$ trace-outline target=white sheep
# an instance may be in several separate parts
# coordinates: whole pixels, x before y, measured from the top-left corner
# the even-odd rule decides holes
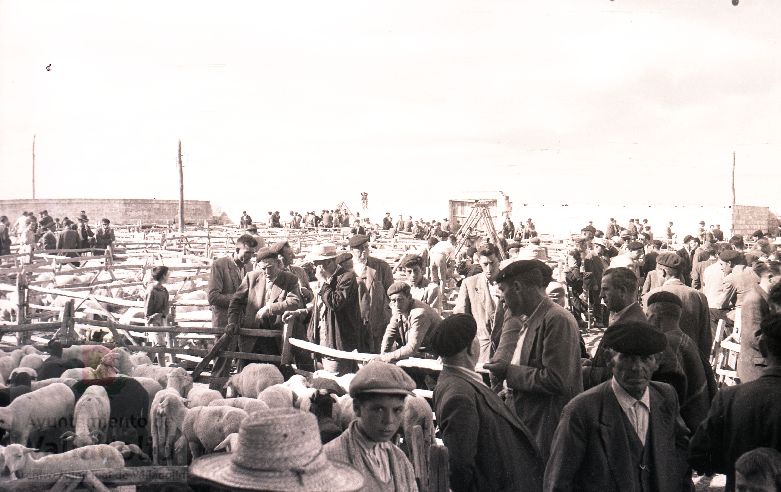
[[[84,380],[88,380],[97,379],[96,370],[90,367],[86,367],[84,368],[75,368],[67,369],[61,374],[61,378],[71,379],[75,379],[79,381]]]
[[[63,434],[62,439],[72,442],[76,448],[99,443],[106,438],[110,414],[110,402],[105,387],[98,385],[92,385],[86,389],[75,405],[74,416],[74,424],[75,432],[69,431]]]
[[[199,383],[194,383],[193,387],[188,391],[187,396],[188,402],[187,406],[190,408],[194,408],[200,406],[208,406],[211,401],[219,399],[223,399],[221,393],[215,390],[211,389],[206,385]]]
[[[278,384],[265,388],[257,398],[267,404],[269,408],[280,408],[295,407],[297,399],[295,394],[291,389],[280,384]]]
[[[164,387],[171,387],[171,385],[180,391],[181,396],[185,396],[192,384],[192,379],[182,367],[162,367],[151,364],[142,364],[135,366],[132,370],[132,376],[148,377],[156,380]]]
[[[346,430],[352,421],[356,419],[353,406],[353,400],[348,393],[340,397],[337,397],[334,407],[334,420],[342,430]]]
[[[51,378],[39,381],[31,381],[31,390],[34,391],[42,388],[54,383],[63,383],[71,387],[76,384],[77,380],[73,378],[67,378],[60,377],[56,378]]]
[[[268,405],[261,400],[243,397],[236,397],[238,398],[216,399],[208,403],[208,406],[228,406],[242,409],[248,413],[246,414],[252,414],[257,412],[261,412],[269,410]]]
[[[110,352],[110,349],[102,345],[75,345],[63,348],[62,357],[64,359],[80,360],[85,366],[94,369],[96,369],[103,356]]]
[[[138,353],[131,354],[130,359],[134,366],[146,364],[152,365],[152,361],[146,353],[140,352]]]
[[[22,354],[27,355],[34,354],[41,355],[44,353],[31,345],[25,345],[20,349],[22,353]]]
[[[39,371],[46,357],[38,354],[27,354],[20,360],[19,367],[26,367],[34,369],[35,371]]]
[[[230,377],[225,387],[229,388],[240,396],[252,398],[257,398],[262,391],[271,386],[284,383],[284,378],[279,370],[276,366],[270,364],[250,363],[240,373]]]
[[[212,452],[229,434],[238,432],[241,422],[248,417],[244,410],[238,408],[222,406],[214,407],[197,407],[188,410],[184,422],[183,431],[193,458],[199,457],[203,454]]]
[[[130,352],[125,347],[116,347],[103,356],[97,369],[100,369],[100,366],[107,366],[113,369],[113,372],[126,375],[130,375],[135,365],[132,361]]]
[[[190,374],[187,373],[185,369],[179,367],[177,368],[166,368],[168,369],[172,369],[168,374],[166,378],[166,388],[176,389],[180,395],[184,397],[190,390],[193,386],[193,380]]]
[[[117,469],[123,468],[125,463],[120,451],[107,444],[92,445],[76,449],[60,454],[52,454],[35,459],[29,454],[37,450],[17,444],[11,444],[3,450],[6,466],[10,471],[12,479],[35,477],[41,475],[46,475],[88,470]]]
[[[13,380],[16,374],[25,373],[29,375],[31,380],[37,379],[37,371],[29,367],[18,367],[13,369],[10,375],[9,380]]]
[[[433,413],[431,407],[426,399],[417,395],[411,395],[406,398],[404,408],[401,427],[404,433],[404,441],[407,443],[412,443],[412,431],[415,425],[419,425],[422,429],[424,444],[424,449],[428,450],[434,442],[435,436],[435,431],[433,423]]]
[[[10,377],[11,373],[17,366],[17,365],[13,357],[7,354],[0,358],[0,377],[2,377],[2,382],[4,383],[8,381]]]
[[[10,442],[18,444],[26,445],[30,434],[34,430],[41,430],[51,426],[57,425],[60,420],[64,418],[68,421],[73,417],[75,398],[71,389],[63,383],[54,383],[42,388],[19,396],[8,406],[0,409],[0,427],[10,431]]]
[[[168,464],[172,464],[176,441],[182,433],[182,428],[186,414],[185,400],[175,389],[164,389],[157,393],[151,405],[150,414],[150,426],[152,437],[153,464],[160,464],[160,454]]]

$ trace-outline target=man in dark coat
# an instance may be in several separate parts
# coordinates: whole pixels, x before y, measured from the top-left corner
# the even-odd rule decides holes
[[[250,259],[256,254],[257,242],[250,234],[243,234],[236,242],[236,248],[232,255],[217,259],[212,263],[208,286],[208,299],[212,313],[212,327],[225,327],[228,323],[228,309],[233,295],[236,291],[247,273],[252,270]]]
[[[544,263],[538,260],[508,260],[501,268],[496,279],[505,304],[512,315],[505,320],[499,345],[493,359],[483,367],[491,372],[492,381],[498,384],[505,382],[512,399],[517,415],[534,434],[535,443],[539,448],[543,459],[547,459],[550,445],[562,409],[571,399],[582,391],[582,380],[580,370],[580,343],[577,322],[571,313],[548,298],[544,291],[551,280],[551,269]]]
[[[700,353],[696,345],[688,336],[680,330],[679,324],[682,308],[681,300],[672,293],[661,291],[649,296],[647,310],[649,323],[657,330],[663,333],[667,340],[667,346],[659,357],[659,366],[653,375],[653,380],[667,383],[675,388],[680,406],[680,413],[685,423],[690,430],[694,431],[705,418],[710,407],[711,401],[718,389],[710,364]]]
[[[58,236],[56,246],[57,249],[80,249],[79,235],[77,231],[77,224],[69,224]],[[70,257],[75,257],[79,256],[79,253],[75,252],[65,252],[64,255]],[[80,266],[80,262],[75,261],[70,263],[76,267]]]
[[[480,351],[479,343],[476,338],[477,326],[473,317],[466,314],[456,314],[446,319],[431,333],[431,349],[442,357],[443,365],[434,393],[435,410],[444,443],[448,450],[451,489],[456,492],[515,490],[541,491],[544,466],[532,434],[505,403],[483,383],[481,376],[474,371]]]
[[[680,418],[677,398],[674,388],[664,383],[652,382],[651,377],[656,367],[656,354],[664,350],[666,343],[664,335],[654,330],[646,323],[629,321],[620,329],[609,328],[605,334],[605,344],[610,353],[610,362],[613,378],[577,396],[565,407],[553,441],[551,455],[546,468],[544,490],[549,491],[568,491],[572,490],[602,492],[652,491],[680,491],[691,484],[688,476],[686,458],[688,443],[688,430]]]
[[[657,268],[658,276],[663,282],[661,287],[651,290],[643,297],[644,306],[649,296],[658,291],[665,291],[673,293],[680,298],[683,306],[680,324],[681,329],[695,342],[704,357],[710,358],[712,336],[710,322],[710,315],[707,298],[703,293],[683,284],[680,277],[684,265],[680,255],[669,253],[661,253],[657,259]]]
[[[608,269],[602,278],[601,287],[601,295],[609,311],[609,326],[623,323],[627,321],[635,321],[646,322],[647,320],[642,308],[637,301],[638,279],[630,269],[622,267]],[[613,373],[608,366],[608,359],[603,338],[599,344],[593,358],[585,361],[582,370],[583,383],[584,389],[592,388],[611,378]]]
[[[391,318],[391,310],[387,290],[394,282],[393,274],[390,266],[383,260],[370,256],[369,237],[364,235],[357,234],[349,239],[349,246],[352,253],[355,277],[358,284],[358,295],[361,320],[369,335],[366,346],[361,348],[364,352],[380,353],[382,339],[386,328]]]
[[[230,301],[228,316],[228,327],[225,331],[235,337],[234,346],[241,352],[281,355],[281,339],[238,335],[239,328],[276,330],[281,332],[283,328],[282,314],[303,306],[299,286],[299,280],[294,274],[282,271],[282,263],[278,255],[270,247],[259,249],[256,256],[258,269],[247,274]],[[215,363],[215,372],[227,376],[226,366]],[[241,371],[248,362],[244,359],[240,359],[237,370]]]
[[[735,490],[735,462],[744,452],[760,447],[770,447],[781,451],[781,315],[769,315],[761,324],[760,348],[767,361],[767,367],[759,378],[751,382],[723,388],[715,396],[707,417],[697,430],[692,440],[689,461],[693,468],[700,473],[722,473],[727,475],[726,491]]]
[[[761,281],[745,297],[741,306],[740,350],[737,369],[738,376],[742,384],[753,381],[760,377],[766,365],[766,361],[759,351],[759,330],[762,319],[768,316],[770,312],[768,300],[769,292],[773,285],[781,281],[781,263],[775,262],[759,262],[754,266],[754,271]]]
[[[676,252],[681,258],[683,260],[680,266],[680,271],[681,279],[686,286],[691,286],[691,272],[695,258],[694,257],[701,241],[697,238],[687,234],[684,239],[684,247]]]

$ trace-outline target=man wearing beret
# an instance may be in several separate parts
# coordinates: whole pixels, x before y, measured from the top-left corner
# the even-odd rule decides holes
[[[443,320],[430,336],[431,349],[442,358],[443,366],[434,391],[435,410],[443,441],[448,450],[451,489],[456,492],[515,490],[524,491],[541,491],[544,465],[531,432],[502,400],[484,384],[480,375],[474,371],[479,354],[479,344],[476,338],[477,325],[473,317],[466,314],[455,314]]]
[[[710,403],[718,388],[716,384],[710,364],[700,353],[696,345],[689,336],[682,332],[678,324],[681,316],[682,304],[679,298],[670,292],[660,291],[649,297],[647,306],[648,320],[652,327],[665,335],[667,342],[664,352],[659,355],[658,367],[653,376],[653,380],[667,383],[675,388],[680,406],[680,412],[685,424],[693,432],[705,418],[710,407]]]
[[[695,470],[701,473],[724,473],[727,477],[725,491],[735,491],[735,463],[742,454],[758,447],[770,447],[781,451],[781,315],[769,315],[761,323],[759,345],[762,353],[766,358],[767,366],[761,376],[756,380],[722,388],[714,398],[707,416],[695,433],[691,444],[689,462]]]
[[[370,256],[369,237],[364,235],[357,234],[349,239],[349,245],[353,258],[353,266],[358,284],[358,295],[361,318],[366,331],[369,336],[365,350],[372,353],[379,353],[383,335],[391,317],[391,311],[387,294],[387,290],[394,281],[392,271],[388,263],[383,260]]]
[[[259,249],[256,256],[258,268],[245,276],[231,300],[228,311],[228,326],[226,330],[229,334],[237,335],[239,328],[283,330],[282,314],[304,306],[302,301],[297,276],[282,270],[282,264],[277,254],[267,247]],[[281,354],[281,339],[238,335],[237,351],[244,352],[277,355]],[[237,366],[240,372],[248,362],[242,359]]]
[[[313,298],[313,294],[310,285],[309,277],[304,269],[293,264],[295,258],[295,254],[287,239],[283,239],[276,242],[270,246],[272,252],[280,256],[284,271],[294,274],[299,280],[299,285],[304,303],[309,303]]]
[[[415,254],[404,261],[402,265],[403,270],[407,276],[407,280],[410,286],[412,297],[417,300],[421,301],[430,306],[441,315],[442,309],[442,298],[439,284],[429,281],[424,275],[425,268],[421,258]]]
[[[575,397],[564,409],[553,440],[551,455],[546,467],[544,490],[549,491],[675,491],[688,490],[691,484],[687,470],[688,431],[680,417],[677,397],[674,389],[668,384],[650,381],[657,366],[657,354],[663,351],[667,342],[663,334],[654,330],[646,323],[630,321],[623,325],[614,325],[605,332],[605,342],[610,354],[609,362],[613,378]]]
[[[495,278],[500,262],[499,252],[495,245],[489,243],[482,246],[477,253],[481,273],[468,277],[462,281],[453,313],[460,313],[472,315],[475,319],[478,327],[477,338],[480,345],[480,355],[478,362],[482,364],[489,360],[497,347],[496,343],[502,330],[502,325],[505,315],[505,308]]]
[[[382,340],[380,360],[391,363],[411,357],[422,357],[424,352],[428,350],[428,337],[430,330],[436,327],[442,320],[438,313],[428,305],[412,297],[409,284],[400,281],[392,284],[387,292],[389,297],[392,310],[392,317],[387,327]]]
[[[680,324],[681,329],[696,343],[701,353],[708,360],[710,356],[712,337],[710,322],[710,316],[707,298],[703,293],[685,285],[682,281],[681,277],[685,262],[679,255],[671,253],[661,253],[657,259],[657,269],[658,275],[663,282],[662,286],[652,290],[643,297],[643,304],[647,306],[647,300],[649,296],[658,291],[666,291],[675,294],[681,301],[683,306]]]
[[[580,353],[579,332],[576,320],[570,312],[550,300],[544,291],[551,280],[551,269],[540,260],[518,260],[505,263],[496,276],[501,295],[511,315],[505,320],[496,354],[484,367],[490,371],[495,383],[505,383],[518,416],[534,434],[535,441],[544,460],[548,457],[551,442],[562,408],[583,389],[580,367]]]
[[[341,435],[324,446],[324,452],[330,460],[350,465],[360,472],[364,479],[364,484],[360,491],[372,492],[383,491],[416,492],[418,489],[413,468],[403,451],[391,442],[402,422],[406,397],[411,395],[416,384],[400,367],[382,362],[373,362],[360,369],[350,383],[349,394],[352,399],[353,409],[356,418]]]

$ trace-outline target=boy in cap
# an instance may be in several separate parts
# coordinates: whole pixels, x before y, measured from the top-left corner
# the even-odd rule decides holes
[[[442,309],[442,304],[441,291],[438,284],[430,281],[425,277],[425,266],[420,256],[415,255],[404,260],[401,266],[407,277],[411,292],[414,299],[421,301],[430,306],[441,315]]]
[[[95,242],[96,248],[102,250],[109,249],[111,254],[113,254],[113,243],[115,240],[115,235],[113,230],[110,226],[110,220],[104,217],[101,221],[101,227],[96,231]]]
[[[631,321],[625,325],[614,325],[605,332],[605,343],[610,353],[609,362],[613,378],[579,395],[566,405],[554,437],[551,453],[545,472],[545,490],[556,491],[575,490],[600,492],[615,491],[688,490],[690,483],[687,470],[686,456],[688,444],[688,431],[680,418],[677,396],[674,389],[668,384],[650,381],[657,366],[657,354],[663,351],[667,343],[664,335],[654,330],[646,323]]]
[[[364,477],[364,486],[360,490],[369,492],[394,491],[418,491],[413,467],[401,449],[390,442],[401,425],[406,396],[412,395],[415,383],[400,367],[375,360],[361,368],[350,383],[349,392],[353,402],[353,408],[356,418],[342,435],[325,445],[324,450],[329,460],[350,465],[359,471]]]
[[[514,490],[532,491],[541,490],[544,464],[530,431],[504,402],[484,384],[481,376],[474,371],[481,349],[476,337],[477,325],[473,317],[466,314],[454,314],[446,319],[433,330],[430,340],[432,350],[442,358],[443,366],[434,391],[435,409],[443,441],[448,450],[450,469],[450,487],[455,492]]]
[[[361,318],[364,328],[369,336],[368,352],[379,353],[384,332],[391,318],[391,312],[387,290],[394,281],[392,270],[388,263],[383,260],[370,256],[369,236],[358,234],[349,239],[349,247],[353,257],[353,269],[358,285],[358,295]]]
[[[391,363],[411,357],[425,357],[423,353],[428,347],[428,335],[442,320],[441,316],[432,308],[421,301],[412,298],[410,287],[407,283],[399,281],[391,285],[387,292],[390,300],[392,311],[392,318],[386,329],[382,340],[380,360]],[[398,348],[392,350],[394,346]]]

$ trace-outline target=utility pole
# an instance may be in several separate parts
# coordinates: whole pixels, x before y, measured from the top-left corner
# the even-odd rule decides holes
[[[35,142],[36,136],[35,133],[33,137],[32,148],[32,197],[33,201],[36,197],[35,180]]]
[[[179,183],[179,230],[180,234],[184,234],[184,199],[183,176],[182,153],[182,147],[181,140],[178,140],[178,161]]]
[[[736,159],[735,155],[735,151],[733,151],[732,175],[732,202],[733,210],[736,203],[736,198],[735,177]]]

